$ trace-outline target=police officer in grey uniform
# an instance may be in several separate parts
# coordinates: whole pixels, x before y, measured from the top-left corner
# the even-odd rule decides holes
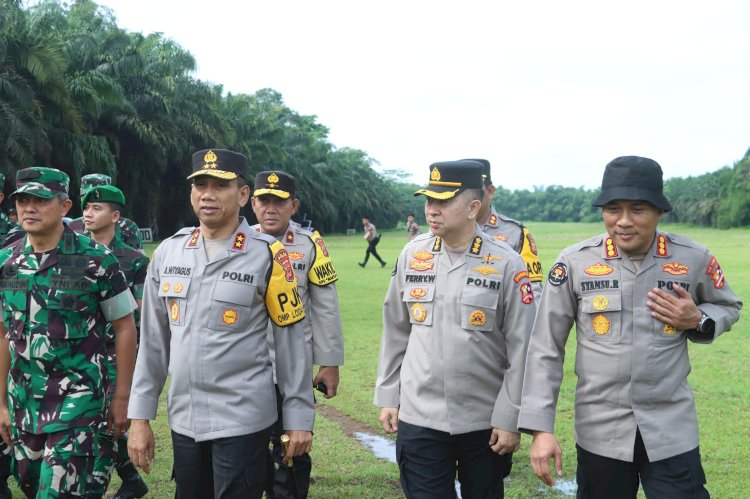
[[[535,240],[527,228],[520,222],[497,212],[492,203],[493,196],[496,190],[491,177],[491,166],[489,161],[485,159],[474,159],[483,165],[483,186],[484,194],[481,207],[477,218],[477,222],[483,231],[497,240],[509,244],[516,252],[520,254],[526,264],[533,290],[537,301],[541,297],[543,276],[542,269]]]
[[[641,481],[647,498],[708,497],[700,457],[697,419],[693,396],[687,380],[690,369],[687,342],[710,343],[738,320],[742,303],[732,291],[716,258],[706,247],[687,238],[663,232],[656,227],[662,214],[672,208],[663,194],[662,169],[655,161],[638,156],[617,157],[605,167],[601,192],[593,205],[600,207],[607,232],[564,249],[549,273],[529,347],[519,427],[534,434],[530,458],[533,470],[548,486],[554,483],[550,470],[551,458],[559,475],[562,469],[561,449],[553,435],[555,408],[562,377],[565,345],[571,327],[576,324],[576,373],[578,377],[575,404],[575,435],[578,459],[578,498],[635,498]]]
[[[145,284],[141,320],[141,340],[130,402],[129,417],[133,420],[128,445],[130,459],[147,472],[154,455],[154,437],[148,422],[156,417],[159,394],[169,373],[171,381],[168,405],[174,455],[174,470],[177,498],[261,498],[266,475],[266,453],[270,428],[277,418],[275,389],[265,329],[271,323],[276,351],[276,373],[283,402],[283,428],[291,438],[286,458],[310,452],[314,411],[309,375],[312,365],[309,345],[303,327],[304,310],[287,250],[273,238],[251,229],[239,212],[251,195],[245,179],[248,169],[247,157],[224,149],[202,150],[193,155],[191,202],[200,223],[199,227],[183,229],[160,245],[153,254]]]
[[[335,397],[339,381],[339,366],[343,364],[344,356],[343,333],[337,293],[335,283],[338,277],[325,242],[319,233],[304,229],[291,221],[299,206],[295,178],[289,174],[278,170],[261,172],[256,175],[253,195],[251,201],[254,212],[259,222],[251,228],[274,237],[286,247],[298,281],[298,287],[309,324],[306,330],[308,342],[312,347],[312,363],[321,366],[312,383],[328,398]],[[272,430],[273,456],[276,465],[273,470],[273,483],[268,484],[267,497],[286,498],[298,497],[292,491],[293,484],[286,464],[282,462],[279,438],[283,429],[278,421]],[[293,465],[295,471],[299,497],[306,497],[309,489],[311,466],[309,453],[294,458]],[[273,360],[273,336],[268,337]],[[279,411],[283,414],[283,408],[279,404]]]
[[[429,185],[415,194],[426,196],[425,213],[430,232],[417,237],[406,245],[398,259],[384,304],[384,324],[374,402],[381,407],[380,421],[387,433],[397,432],[397,455],[403,491],[408,498],[453,498],[457,470],[463,497],[503,497],[503,479],[510,471],[513,453],[520,445],[517,423],[527,345],[535,312],[533,291],[524,262],[507,244],[500,244],[479,229],[476,220],[482,197],[482,165],[474,161],[466,160],[431,164]]]

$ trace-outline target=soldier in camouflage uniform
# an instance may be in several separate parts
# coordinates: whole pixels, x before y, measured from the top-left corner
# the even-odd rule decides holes
[[[9,233],[13,231],[17,231],[20,227],[15,223],[10,220],[4,210],[0,206],[0,248],[6,246],[5,240]],[[3,191],[4,187],[5,175],[0,172],[0,204],[4,199],[4,193]]]
[[[297,280],[303,306],[310,320],[310,327],[305,330],[312,353],[312,363],[321,366],[312,383],[328,398],[335,397],[339,381],[339,366],[343,364],[344,357],[342,325],[335,283],[338,277],[325,243],[319,233],[306,230],[291,222],[291,218],[300,205],[296,195],[296,185],[294,177],[282,171],[267,171],[256,174],[255,189],[251,199],[253,210],[260,223],[253,226],[254,229],[274,237],[286,246]],[[298,497],[293,492],[293,484],[287,467],[282,460],[282,446],[279,440],[283,430],[280,419],[272,430],[273,458],[277,466],[270,465],[266,497],[280,499]],[[308,453],[293,459],[299,497],[307,497],[310,483],[311,459]],[[274,360],[273,337],[269,334],[272,361]],[[282,414],[281,397],[277,396],[279,414]]]
[[[149,261],[142,253],[123,242],[116,229],[125,201],[124,193],[115,186],[94,186],[88,190],[81,199],[81,206],[86,230],[83,234],[111,250],[117,258],[135,300],[140,308],[147,268]],[[122,481],[122,486],[115,496],[115,499],[126,499],[142,497],[148,492],[148,488],[129,459],[127,453],[127,439],[124,434],[116,442],[112,440],[112,434],[102,425],[97,435],[99,439],[99,454],[94,465],[92,493],[102,495],[106,492],[113,468],[116,470]],[[115,339],[111,326],[107,327],[108,339],[107,350],[111,380],[116,379],[115,360]],[[137,328],[139,323],[139,309],[133,313]],[[109,396],[114,385],[110,384]]]
[[[477,221],[482,231],[499,241],[507,243],[515,251],[520,255],[526,264],[536,301],[541,297],[543,276],[541,264],[538,255],[538,251],[533,237],[527,228],[520,222],[497,212],[491,201],[496,190],[491,178],[490,161],[483,159],[473,159],[483,165],[484,196],[482,200],[482,205],[477,216]]]
[[[33,167],[18,171],[14,198],[26,235],[23,239],[0,251],[0,306],[3,311],[0,341],[0,434],[5,442],[13,446],[16,477],[26,497],[97,497],[88,491],[96,450],[95,430],[106,417],[116,437],[128,429],[127,406],[135,353],[136,332],[132,314],[136,304],[114,255],[88,238],[77,234],[61,221],[73,203],[68,198],[69,178],[64,172],[49,168]],[[118,377],[108,415],[106,409],[107,366],[106,361],[106,323],[111,321],[116,337]]]
[[[143,250],[143,242],[140,236],[139,229],[135,222],[125,217],[121,216],[117,222],[116,232],[118,237],[126,244],[138,250]],[[80,194],[81,199],[83,199],[87,191],[94,187],[99,186],[112,185],[112,181],[110,176],[102,174],[89,174],[81,177]],[[78,233],[83,233],[85,229],[83,217],[72,220],[70,223],[71,228]]]

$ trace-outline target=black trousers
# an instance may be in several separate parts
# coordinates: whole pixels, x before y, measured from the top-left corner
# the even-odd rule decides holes
[[[270,428],[252,434],[218,439],[202,442],[196,442],[191,438],[172,431],[172,438],[174,458],[174,477],[176,484],[176,499],[251,499],[261,498],[264,490],[266,477],[266,457]]]
[[[278,421],[271,427],[270,437],[272,448],[268,453],[268,477],[266,485],[266,499],[294,499],[293,484],[291,473],[286,463],[282,459],[283,446],[280,441],[280,437],[284,433],[282,411],[282,399],[277,385],[276,388]],[[308,453],[293,458],[293,469],[297,483],[299,498],[307,498],[310,484],[310,477],[312,464],[310,455]]]
[[[454,499],[456,474],[461,485],[461,495],[463,499],[486,498],[504,498],[503,480],[510,472],[512,465],[512,454],[499,455],[491,451],[489,444],[491,429],[455,435],[399,421],[396,445],[396,454],[401,476],[401,486],[408,499]]]
[[[369,241],[364,260],[363,264],[367,263],[371,253],[383,266],[385,263],[381,258],[377,252],[376,247],[380,240],[380,236],[376,236],[373,240]]]
[[[578,492],[577,499],[636,499],[640,480],[647,498],[660,499],[702,499],[711,497],[704,486],[706,481],[700,458],[699,448],[666,459],[653,462],[649,461],[641,435],[637,432],[635,446],[634,462],[630,462],[613,459],[590,453],[577,445],[578,466],[577,473]]]

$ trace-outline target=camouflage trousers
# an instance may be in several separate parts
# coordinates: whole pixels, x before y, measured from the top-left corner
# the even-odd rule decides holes
[[[14,428],[13,449],[15,461],[14,466],[15,475],[21,489],[28,498],[47,498],[90,497],[89,489],[96,450],[95,430],[92,426],[51,433],[31,434]]]
[[[112,433],[106,431],[106,422],[96,433],[97,445],[97,453],[95,459],[89,493],[93,495],[103,496],[106,492],[114,469],[128,462],[129,458],[127,452],[127,437],[123,435],[113,442]]]

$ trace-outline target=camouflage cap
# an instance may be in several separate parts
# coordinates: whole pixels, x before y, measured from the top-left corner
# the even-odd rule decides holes
[[[67,194],[70,182],[68,174],[54,168],[38,167],[30,167],[18,171],[16,175],[16,190],[10,195],[27,194],[42,198],[53,198],[63,194]]]
[[[87,203],[100,203],[104,202],[109,203],[116,203],[121,205],[125,205],[125,198],[123,192],[117,187],[109,185],[100,185],[88,189],[81,199],[81,209],[84,210]]]
[[[103,174],[96,173],[92,174],[88,174],[81,177],[80,182],[80,196],[83,197],[86,192],[90,189],[97,186],[103,186],[112,185],[112,180],[110,176]]]

